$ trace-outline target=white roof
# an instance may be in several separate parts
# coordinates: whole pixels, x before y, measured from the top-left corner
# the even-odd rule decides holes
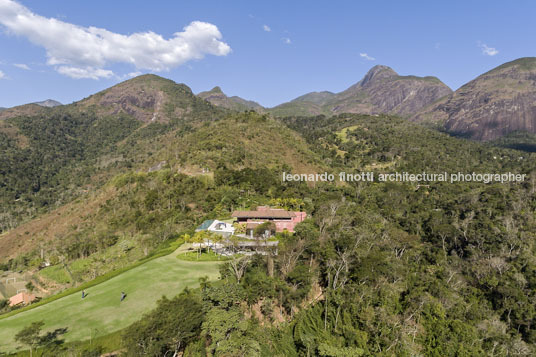
[[[232,224],[217,220],[214,220],[207,230],[209,231],[218,232],[223,232],[234,233],[234,228]]]

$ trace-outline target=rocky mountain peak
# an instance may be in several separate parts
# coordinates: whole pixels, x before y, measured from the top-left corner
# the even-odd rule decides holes
[[[208,91],[198,93],[197,96],[207,101],[216,106],[229,109],[238,111],[255,110],[262,112],[264,108],[256,102],[244,99],[240,97],[236,96],[228,97],[222,90],[219,86],[215,86],[215,87]]]
[[[405,117],[411,116],[443,97],[451,93],[451,89],[435,77],[401,76],[390,67],[383,65],[377,65],[370,69],[361,80],[344,91],[338,93],[326,92],[312,92],[301,96],[292,101],[270,109],[271,113],[277,116],[306,115],[330,115],[346,113],[375,114],[393,114]]]
[[[43,107],[53,107],[60,106],[63,104],[59,102],[51,99],[48,99],[43,101],[32,103]]]
[[[365,76],[358,84],[362,87],[372,84],[377,81],[382,79],[389,78],[397,77],[398,75],[393,69],[387,66],[383,65],[376,65],[369,70]]]
[[[224,93],[221,88],[222,87],[216,86],[209,91],[209,92],[213,93],[224,94]]]

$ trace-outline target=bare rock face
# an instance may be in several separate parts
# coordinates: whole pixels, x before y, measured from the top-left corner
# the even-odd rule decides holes
[[[60,106],[63,104],[55,100],[49,99],[43,101],[32,103],[43,107],[49,107],[49,108],[53,107]]]
[[[451,133],[477,140],[486,141],[497,139],[515,131],[525,131],[531,133],[536,133],[536,58],[523,58],[504,64],[480,76],[463,86],[448,97],[414,116],[411,120],[421,122],[426,121],[440,123]]]
[[[390,67],[379,65],[369,70],[362,80],[341,93],[321,92],[312,92],[297,98],[292,101],[273,108],[269,110],[276,115],[281,114],[310,115],[313,108],[315,114],[323,114],[328,115],[346,113],[375,114],[392,114],[404,117],[409,117],[439,99],[452,93],[451,89],[435,77],[400,76]]]
[[[435,77],[400,76],[388,66],[374,66],[365,76],[362,80],[338,95],[334,103],[327,103],[332,105],[331,111],[336,114],[348,112],[353,113],[375,114],[386,113],[407,116],[413,114],[442,97],[452,93],[449,87]]]

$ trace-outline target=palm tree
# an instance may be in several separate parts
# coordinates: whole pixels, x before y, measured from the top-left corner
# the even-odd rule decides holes
[[[210,240],[215,244],[221,243],[223,241],[224,237],[222,235],[218,234],[211,234],[211,236]],[[217,255],[219,260],[219,254],[214,250]]]
[[[204,243],[207,232],[205,231],[202,231],[195,233],[193,237],[193,243],[198,243],[197,256],[198,261],[201,253],[201,247],[202,243]]]
[[[197,259],[199,259],[200,252],[201,248],[201,245],[204,241],[205,231],[198,231],[200,232],[196,232],[193,236],[186,234],[183,236],[185,240],[185,242],[194,244],[198,244],[197,249]]]

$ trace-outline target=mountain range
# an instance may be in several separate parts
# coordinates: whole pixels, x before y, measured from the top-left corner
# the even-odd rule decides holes
[[[253,110],[263,113],[269,113],[277,117],[292,116],[335,115],[342,113],[381,114],[392,114],[406,117],[414,114],[423,108],[452,92],[450,88],[435,77],[400,76],[390,67],[379,65],[370,69],[363,79],[340,93],[334,93],[327,91],[307,93],[289,102],[281,104],[272,108],[265,108],[256,102],[247,100],[236,96],[227,97],[218,86],[209,91],[199,93],[198,96],[210,102],[214,105],[238,111]]]
[[[0,231],[12,228],[29,216],[20,213],[48,210],[59,202],[98,185],[124,170],[135,169],[145,171],[162,162],[167,166],[192,175],[225,166],[232,168],[283,165],[311,172],[322,166],[319,159],[311,160],[315,156],[311,154],[298,136],[278,121],[269,120],[255,113],[248,122],[241,119],[220,121],[236,113],[227,109],[215,106],[195,95],[187,86],[153,75],[143,75],[124,82],[69,105],[46,107],[30,104],[7,109],[0,114],[0,166],[10,170],[0,170],[0,207],[11,207],[13,214],[0,215]]]
[[[387,66],[375,66],[358,82],[340,93],[325,92],[311,92],[274,108],[264,108],[255,102],[225,95],[219,87],[195,95],[188,86],[154,75],[143,75],[118,84],[72,104],[63,105],[51,100],[6,109],[0,112],[0,135],[4,154],[2,166],[12,168],[2,173],[4,206],[7,211],[14,205],[17,216],[6,214],[0,217],[0,230],[12,228],[27,217],[21,211],[34,212],[56,204],[60,196],[64,199],[78,195],[81,186],[90,187],[108,179],[126,168],[146,170],[154,166],[169,166],[187,173],[196,173],[215,170],[219,167],[256,167],[260,165],[285,165],[297,171],[313,172],[322,167],[321,160],[310,152],[300,139],[277,122],[259,118],[246,123],[243,119],[221,121],[226,117],[240,111],[254,111],[276,117],[285,113],[289,116],[320,115],[338,118],[344,113],[399,116],[419,123],[432,122],[435,126],[456,136],[466,136],[479,140],[492,140],[517,130],[534,133],[535,58],[525,58],[502,65],[486,73],[454,92],[435,77],[401,76]],[[258,123],[267,123],[264,127],[253,129]],[[227,160],[220,158],[224,154],[233,159]]]
[[[432,123],[437,127],[454,135],[484,141],[496,140],[520,132],[536,134],[536,58],[526,57],[502,65],[474,79],[454,92],[436,77],[399,76],[391,67],[379,65],[374,67],[358,82],[342,92],[334,93],[329,91],[311,92],[290,101],[271,108],[263,108],[257,103],[237,97],[227,97],[218,86],[211,91],[199,93],[199,96],[218,106],[234,110],[255,110],[262,113],[269,113],[277,117],[325,115],[329,116],[344,113],[375,114],[385,114],[396,115],[419,123]]]
[[[336,93],[325,91],[307,93],[290,101],[268,109],[256,102],[236,96],[227,96],[218,85],[209,91],[198,93],[196,97],[209,102],[215,107],[240,112],[251,110],[272,115],[276,117],[324,115],[328,116],[346,113],[395,115],[420,123],[429,123],[454,135],[484,141],[495,140],[518,133],[536,134],[536,58],[528,57],[506,63],[479,76],[454,92],[436,77],[400,76],[390,67],[379,65],[372,67],[361,80],[342,92]],[[104,94],[96,94],[76,105],[93,106],[102,114],[127,113],[144,122],[165,121],[171,116],[184,114],[180,104],[173,113],[166,103],[165,94],[162,90],[155,92],[149,87],[132,88],[132,80],[116,85]],[[11,108],[0,108],[0,119],[39,113],[49,108],[60,106],[60,102],[49,100]],[[195,96],[188,87],[182,85],[182,90],[191,96]],[[146,80],[151,77],[141,76]]]
[[[21,241],[18,226],[22,222],[58,207],[84,192],[95,190],[116,175],[126,171],[137,170],[143,172],[151,171],[153,167],[168,168],[189,175],[198,175],[224,168],[233,169],[270,167],[297,172],[316,172],[329,169],[322,156],[315,152],[296,131],[308,126],[309,117],[297,127],[293,125],[293,118],[272,119],[269,115],[271,109],[262,108],[259,104],[234,97],[228,97],[218,88],[196,95],[185,85],[154,75],[143,75],[121,83],[69,105],[43,106],[34,103],[7,109],[0,113],[0,166],[11,168],[1,171],[0,206],[4,212],[0,217],[0,231],[12,231],[0,241],[0,257],[13,257],[17,253],[34,248],[34,240]],[[375,66],[363,79],[347,90],[338,94],[327,92],[308,93],[291,102],[306,105],[328,106],[331,102],[346,103],[346,108],[375,108],[371,116],[366,115],[359,123],[376,118],[385,121],[393,121],[394,117],[382,114],[380,108],[408,113],[450,90],[435,78],[407,78],[399,76],[388,67]],[[344,147],[349,132],[345,128],[346,114],[323,116],[335,126],[342,143],[341,147],[326,146],[325,150],[335,150],[343,155],[349,155]],[[424,102],[417,101],[413,94],[402,100],[389,100],[389,84],[404,93],[412,88],[417,93],[430,94]],[[436,105],[456,96],[453,92],[414,116],[418,119]],[[366,92],[383,94],[373,101],[357,100]],[[37,232],[44,222],[36,222],[19,229]],[[52,238],[58,234],[58,228],[50,228],[49,232],[40,236]],[[410,129],[404,128],[404,135],[409,135],[419,127],[412,124]],[[516,66],[507,66],[511,72],[517,73]],[[240,116],[237,111],[250,111]],[[348,128],[355,130],[355,126],[349,124]]]
[[[27,277],[22,286],[43,297],[39,303],[14,311],[0,295],[0,354],[17,350],[16,331],[42,319],[49,330],[62,327],[66,343],[90,339],[89,344],[115,342],[112,348],[90,352],[96,356],[141,344],[127,341],[139,328],[110,318],[119,308],[147,327],[139,335],[167,332],[171,343],[176,344],[177,322],[191,322],[192,302],[176,303],[186,314],[181,320],[167,307],[176,304],[167,298],[155,303],[167,281],[158,273],[176,265],[179,245],[189,268],[203,274],[202,263],[221,264],[220,279],[199,279],[198,287],[180,296],[199,296],[199,312],[205,311],[185,355],[261,355],[321,355],[325,356],[396,355],[484,355],[483,351],[531,356],[536,354],[534,303],[536,296],[534,226],[536,154],[455,137],[461,134],[448,126],[450,111],[436,119],[441,102],[457,107],[465,103],[435,78],[401,77],[388,67],[376,66],[357,84],[340,93],[318,92],[305,94],[287,105],[312,112],[317,108],[322,115],[278,117],[277,112],[222,93],[220,87],[196,96],[189,87],[154,75],[143,75],[118,84],[72,104],[50,107],[28,104],[0,112],[0,270]],[[195,228],[208,219],[230,219],[233,211],[261,206],[307,212],[307,220],[298,225],[293,235],[285,233],[275,236],[280,243],[276,253],[226,261],[218,255],[213,262],[196,262],[208,253],[189,251],[184,242],[196,242]],[[532,60],[522,60],[487,73],[481,86],[471,84],[464,93],[519,96],[531,92]],[[437,172],[517,173],[529,176],[522,184],[493,182],[384,182],[379,175],[395,172]],[[281,181],[281,173],[374,173],[375,183],[359,181],[315,182]],[[79,317],[59,324],[54,318],[58,309]],[[145,310],[133,314],[126,303],[144,304]],[[465,106],[483,109],[494,97]],[[154,319],[147,315],[149,306],[161,306]],[[104,328],[94,335],[85,329],[97,323]],[[65,353],[89,355],[68,344]],[[190,279],[183,268],[173,279]],[[171,327],[154,329],[164,318]],[[128,293],[127,301],[119,302],[120,291]],[[46,307],[51,315],[43,316],[37,306]],[[423,115],[435,125],[421,125]],[[220,344],[221,354],[207,350]],[[152,355],[164,355],[159,344]],[[510,106],[510,101],[502,100],[495,105]],[[80,290],[90,293],[81,301]],[[147,285],[156,291],[147,295]],[[86,306],[79,314],[73,308]]]

